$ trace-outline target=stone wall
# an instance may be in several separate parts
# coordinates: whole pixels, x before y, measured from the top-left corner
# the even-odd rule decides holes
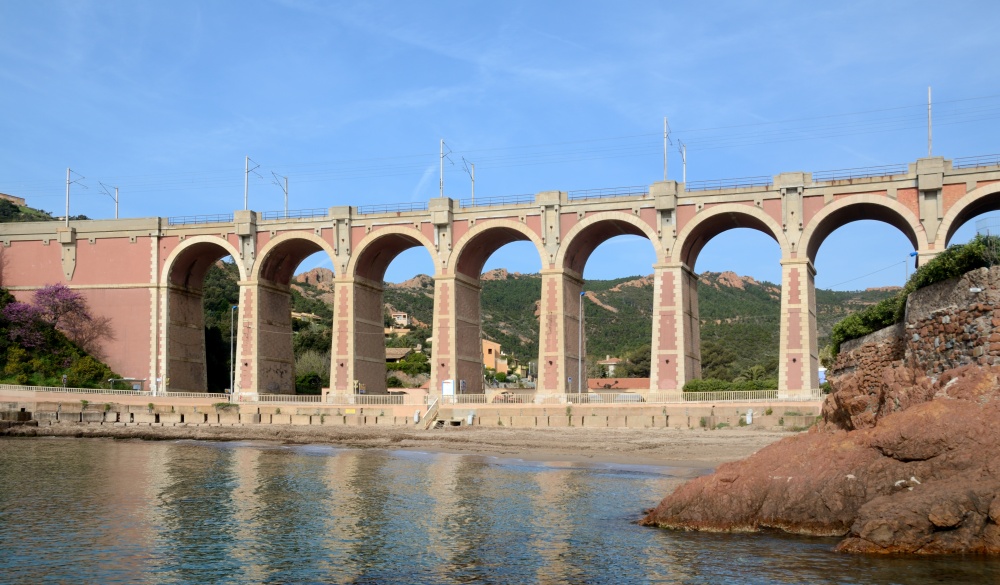
[[[928,286],[909,295],[903,322],[861,338],[844,343],[828,376],[836,391],[823,407],[826,422],[848,429],[872,426],[882,416],[905,408],[909,405],[931,399],[925,393],[943,372],[967,365],[1000,365],[1000,315],[993,309],[1000,305],[1000,267],[976,269],[960,277]]]

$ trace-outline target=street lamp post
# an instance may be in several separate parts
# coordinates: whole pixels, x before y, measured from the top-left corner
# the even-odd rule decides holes
[[[230,336],[231,356],[230,366],[231,374],[230,393],[234,394],[235,368],[234,339],[234,329],[235,313],[238,308],[238,305],[231,305],[231,327]]]
[[[580,296],[578,343],[578,394],[582,393],[581,389],[582,379],[583,344],[584,316],[584,301],[585,291],[581,291]]]

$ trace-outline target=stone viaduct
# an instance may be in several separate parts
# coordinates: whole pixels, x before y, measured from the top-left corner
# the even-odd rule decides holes
[[[431,388],[448,379],[465,380],[467,392],[482,392],[480,273],[491,254],[512,241],[529,241],[542,259],[538,391],[563,392],[578,366],[577,340],[584,267],[594,249],[608,239],[626,233],[647,238],[655,251],[651,391],[677,390],[700,373],[700,348],[695,263],[707,241],[731,228],[752,228],[769,235],[780,246],[782,271],[779,388],[790,396],[816,390],[818,359],[813,262],[824,239],[840,226],[861,219],[879,220],[897,228],[911,241],[921,263],[943,250],[958,227],[978,214],[1000,208],[1000,156],[960,159],[926,158],[907,165],[825,173],[792,172],[770,177],[686,184],[666,180],[642,189],[572,193],[548,191],[525,197],[481,199],[474,204],[442,197],[407,206],[336,207],[308,212],[262,213],[246,210],[223,216],[26,223],[0,225],[3,284],[21,298],[47,284],[62,282],[85,295],[95,313],[112,318],[115,337],[105,345],[111,367],[126,377],[169,380],[169,390],[205,391],[206,365],[201,288],[208,267],[231,255],[240,269],[236,388],[242,392],[294,393],[289,284],[300,261],[317,252],[327,253],[336,269],[331,378],[333,390],[350,392],[355,380],[365,384],[369,392],[385,392],[382,281],[389,263],[406,248],[423,247],[434,261],[435,273]]]

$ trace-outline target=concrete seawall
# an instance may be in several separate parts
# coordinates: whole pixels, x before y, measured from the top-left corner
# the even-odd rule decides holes
[[[273,405],[186,403],[172,399],[141,403],[130,397],[129,403],[102,400],[98,395],[88,401],[77,399],[57,400],[28,397],[0,396],[0,411],[26,418],[24,412],[40,425],[80,424],[122,426],[235,426],[239,425],[346,426],[386,426],[423,428],[423,419],[417,424],[413,415],[419,411],[423,416],[424,408],[408,405],[350,407],[319,405]],[[772,429],[800,429],[812,425],[819,413],[819,401],[804,403],[729,403],[713,405],[568,405],[564,407],[544,405],[475,405],[441,408],[436,419],[447,425],[471,424],[477,426],[504,428],[666,428],[683,429],[735,427],[746,425],[747,409],[753,409],[753,415],[749,426]]]

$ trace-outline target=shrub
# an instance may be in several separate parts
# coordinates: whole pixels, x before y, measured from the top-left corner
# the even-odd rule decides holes
[[[112,376],[111,370],[104,364],[89,356],[85,356],[75,361],[67,374],[69,385],[75,387],[84,387],[92,385],[98,385],[105,380]]]
[[[318,373],[312,372],[307,372],[296,376],[295,385],[295,390],[297,394],[314,395],[320,394],[323,386],[323,379]]]
[[[770,390],[777,389],[777,379],[773,378],[753,380],[743,380],[730,382],[712,378],[706,379],[696,379],[688,381],[683,387],[683,391],[688,392],[704,392],[737,391]]]
[[[708,421],[706,417],[701,417],[699,420],[699,427],[704,428],[708,427]]]
[[[403,388],[404,384],[401,379],[395,376],[389,376],[387,379],[387,386],[390,388]]]
[[[926,264],[917,269],[897,295],[851,315],[834,325],[830,336],[833,356],[837,354],[843,342],[859,338],[902,321],[905,316],[906,301],[910,293],[935,283],[958,277],[972,270],[990,265],[990,255],[989,250],[997,247],[997,236],[984,236],[978,235],[966,244],[951,246]]]

